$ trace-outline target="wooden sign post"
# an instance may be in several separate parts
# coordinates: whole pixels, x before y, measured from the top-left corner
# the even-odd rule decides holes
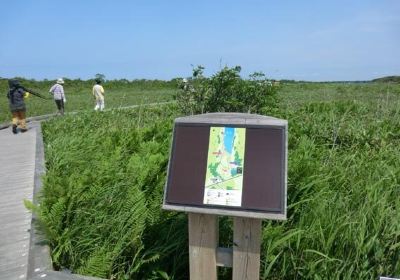
[[[188,213],[189,223],[189,260],[191,280],[199,280],[204,279],[217,280],[217,256],[216,252],[218,245],[218,217],[214,215],[192,213]]]
[[[232,267],[232,280],[254,280],[259,279],[260,264],[261,226],[262,219],[286,220],[287,147],[287,121],[265,116],[235,113],[214,113],[180,118],[175,120],[174,135],[168,170],[168,177],[164,194],[163,209],[188,212],[189,226],[189,255],[191,280],[217,280],[217,266]],[[218,248],[219,239],[218,216],[233,216],[233,240],[232,248]]]
[[[261,220],[259,219],[245,218],[235,217],[234,220],[233,265],[233,280],[245,279],[252,280],[259,279],[260,263],[261,230]]]
[[[200,280],[204,279],[217,280],[217,266],[233,268],[233,280],[259,280],[260,262],[261,230],[261,219],[255,219],[234,217],[234,233],[233,248],[224,248],[218,247],[218,217],[213,215],[193,213],[189,213],[189,242],[190,280]]]

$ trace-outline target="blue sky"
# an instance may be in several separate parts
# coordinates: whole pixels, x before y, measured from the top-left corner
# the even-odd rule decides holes
[[[255,71],[262,71],[270,78],[319,81],[324,80],[364,80],[387,75],[400,75],[400,1],[394,0],[313,1],[221,0],[184,1],[176,0],[111,1],[77,0],[66,1],[50,0],[3,0],[1,4],[0,23],[0,77],[20,76],[38,79],[64,77],[88,79],[99,73],[104,73],[108,79],[120,78],[135,79],[167,79],[190,76],[193,64],[206,66],[206,74],[210,75],[219,70],[221,66],[242,66],[242,75],[246,76]]]

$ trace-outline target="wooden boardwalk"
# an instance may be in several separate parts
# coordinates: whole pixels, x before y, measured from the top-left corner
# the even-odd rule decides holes
[[[16,280],[27,279],[30,236],[32,214],[25,207],[23,201],[25,199],[32,200],[33,194],[35,167],[36,137],[36,126],[32,126],[26,133],[21,133],[13,135],[10,128],[6,129],[0,130],[0,280]]]

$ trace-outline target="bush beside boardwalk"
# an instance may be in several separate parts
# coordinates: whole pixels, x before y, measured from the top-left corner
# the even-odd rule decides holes
[[[263,221],[261,279],[375,279],[380,275],[400,275],[400,162],[400,90],[398,85],[375,84],[357,85],[313,84],[300,84],[282,89],[282,104],[271,113],[271,109],[263,113],[289,120],[288,220],[284,222]],[[188,279],[187,238],[186,214],[160,211],[173,122],[178,113],[173,105],[158,108],[121,111],[117,110],[96,114],[90,112],[44,122],[43,126],[48,172],[45,177],[41,210],[42,218],[52,249],[53,260],[57,267],[67,267],[79,273],[116,279]],[[222,219],[221,243],[229,243],[231,232],[230,219]],[[221,279],[229,279],[229,270],[220,270]]]

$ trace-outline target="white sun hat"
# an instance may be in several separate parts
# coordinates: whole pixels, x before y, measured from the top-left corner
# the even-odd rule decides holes
[[[62,78],[58,78],[57,80],[57,84],[64,84],[64,80]]]

